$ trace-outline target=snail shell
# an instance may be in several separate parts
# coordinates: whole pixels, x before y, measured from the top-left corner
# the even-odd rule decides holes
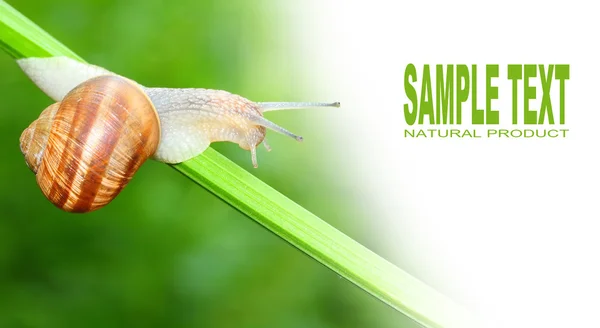
[[[48,107],[21,135],[20,145],[28,166],[36,173],[36,180],[43,193],[55,206],[70,212],[87,212],[95,210],[109,203],[127,184],[143,162],[155,153],[160,139],[160,125],[158,116],[152,103],[147,96],[137,85],[124,78],[117,76],[100,76],[89,80],[81,84],[68,93],[63,100]]]

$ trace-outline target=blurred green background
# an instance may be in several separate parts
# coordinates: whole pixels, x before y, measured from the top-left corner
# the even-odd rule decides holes
[[[0,327],[416,327],[410,321],[297,250],[164,164],[148,161],[125,190],[109,206],[91,214],[75,215],[61,212],[44,199],[19,150],[19,134],[51,101],[24,76],[10,56],[0,53],[0,146],[3,153],[0,170]],[[150,86],[177,87],[200,87],[223,89],[257,101],[337,100],[311,98],[312,81],[303,81],[294,59],[302,56],[289,50],[294,41],[287,33],[283,1],[151,1],[130,2],[111,0],[42,2],[30,0],[8,2],[85,59]],[[271,113],[267,117],[306,138],[302,145],[280,135],[268,134],[274,152],[258,151],[259,169],[252,169],[249,153],[232,144],[217,144],[212,146],[249,171],[349,235],[376,251],[382,251],[374,236],[364,235],[367,215],[349,204],[357,202],[347,191],[348,182],[336,180],[334,167],[329,167],[324,145],[327,141],[326,127],[318,124],[319,111]]]

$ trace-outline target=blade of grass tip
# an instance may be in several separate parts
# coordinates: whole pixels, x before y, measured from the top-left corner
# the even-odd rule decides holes
[[[202,186],[260,224],[340,275],[414,320],[426,327],[474,327],[472,319],[466,311],[444,296],[369,250],[302,207],[267,185],[214,150],[210,148],[201,155],[191,160],[172,166],[197,184]],[[0,47],[13,58],[55,56],[68,56],[78,60],[82,59],[5,2],[0,0]]]

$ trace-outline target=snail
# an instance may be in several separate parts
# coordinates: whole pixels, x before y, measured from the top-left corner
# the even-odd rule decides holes
[[[241,148],[250,151],[253,165],[257,167],[256,147],[262,143],[270,151],[265,138],[267,128],[301,141],[301,137],[264,118],[263,113],[272,110],[312,107],[339,107],[339,103],[268,102],[256,103],[226,91],[195,88],[150,88],[98,66],[88,64],[66,57],[20,58],[17,63],[39,88],[57,102],[46,108],[35,121],[25,129],[20,138],[20,147],[29,168],[35,173],[38,184],[46,198],[59,208],[69,212],[89,212],[99,209],[111,202],[127,184],[141,165],[149,158],[171,164],[182,162],[201,154],[212,142],[225,141],[237,143]]]

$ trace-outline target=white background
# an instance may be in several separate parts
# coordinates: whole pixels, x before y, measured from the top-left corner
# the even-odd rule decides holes
[[[600,236],[598,203],[598,119],[599,58],[597,33],[600,29],[596,10],[573,1],[560,3],[511,1],[483,2],[448,1],[426,2],[313,0],[285,8],[296,30],[291,38],[298,41],[295,51],[304,58],[305,77],[314,83],[314,94],[326,100],[341,100],[342,110],[317,116],[331,129],[331,160],[345,169],[334,173],[358,189],[374,234],[385,241],[396,263],[458,301],[494,325],[516,327],[561,327],[581,325],[600,327],[596,314],[600,306],[599,260]],[[570,64],[570,79],[566,85],[566,126],[570,131],[566,139],[463,140],[407,139],[403,138],[404,70],[407,63],[415,63],[420,81],[422,64],[478,64],[479,102],[483,106],[485,63],[500,64],[499,98],[493,106],[501,111],[501,123],[510,123],[510,84],[506,80],[506,63]],[[552,81],[554,115],[558,119],[558,81]],[[466,105],[463,120],[470,123],[470,105]],[[542,94],[537,80],[538,100],[531,103],[537,108]]]

